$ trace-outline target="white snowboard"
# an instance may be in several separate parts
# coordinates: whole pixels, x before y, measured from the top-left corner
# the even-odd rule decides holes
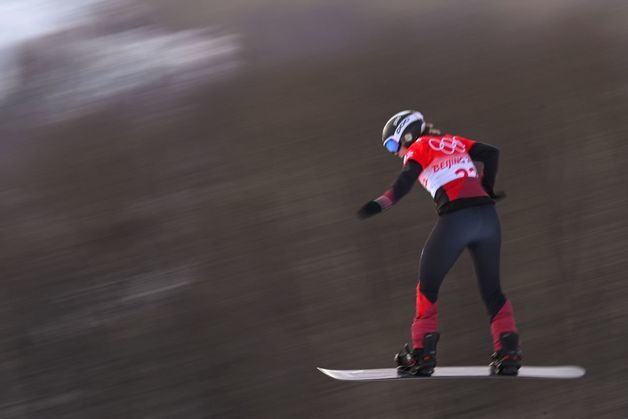
[[[428,377],[398,375],[396,368],[353,370],[333,370],[317,368],[321,372],[337,380],[350,381],[367,381],[401,379],[423,379],[427,380],[434,379],[459,378],[483,378],[506,379],[531,378],[550,379],[572,379],[579,378],[585,375],[585,370],[578,366],[522,366],[519,371],[518,376],[501,376],[491,375],[488,366],[462,366],[460,367],[436,367],[432,376]]]

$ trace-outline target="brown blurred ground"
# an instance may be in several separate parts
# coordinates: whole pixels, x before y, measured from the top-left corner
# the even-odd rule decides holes
[[[243,35],[242,69],[229,80],[199,88],[184,98],[187,112],[148,120],[141,103],[127,97],[101,111],[73,121],[34,129],[22,112],[3,107],[0,189],[2,223],[0,309],[0,418],[294,418],[433,418],[628,418],[627,256],[628,72],[628,8],[625,2],[557,2],[551,6],[483,1],[366,6],[350,3],[306,3],[299,7],[279,2],[212,10],[192,0],[175,9],[167,2],[157,2],[169,26],[217,24]],[[378,137],[386,118],[402,108],[417,108],[444,129],[499,146],[503,152],[498,185],[509,197],[498,206],[503,226],[503,287],[514,303],[528,365],[577,364],[587,368],[587,377],[573,381],[452,381],[350,384],[332,381],[314,369],[386,367],[409,333],[419,252],[436,217],[428,195],[418,188],[392,211],[362,223],[353,216],[362,203],[383,191],[398,173],[399,162],[385,154]],[[487,322],[466,254],[450,273],[441,291],[441,365],[485,364],[491,348]]]

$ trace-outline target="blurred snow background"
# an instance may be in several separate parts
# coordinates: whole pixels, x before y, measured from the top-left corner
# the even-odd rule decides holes
[[[146,5],[125,0],[5,0],[0,5],[0,103],[18,102],[28,115],[42,122],[63,120],[90,112],[126,93],[141,94],[145,101],[154,103],[167,100],[197,84],[228,74],[237,67],[238,38],[207,27],[182,30],[173,30],[157,23]]]

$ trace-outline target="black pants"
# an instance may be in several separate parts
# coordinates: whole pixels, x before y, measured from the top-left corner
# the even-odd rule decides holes
[[[494,205],[484,205],[464,209],[440,216],[426,243],[421,255],[420,268],[420,292],[434,304],[437,300],[439,289],[445,276],[454,264],[464,249],[468,248],[472,257],[477,279],[483,300],[491,317],[495,315],[506,302],[500,286],[500,263],[501,229],[499,220]]]

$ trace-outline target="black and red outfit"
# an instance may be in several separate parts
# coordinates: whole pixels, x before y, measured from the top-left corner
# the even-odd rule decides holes
[[[466,247],[470,251],[483,300],[489,313],[493,345],[496,352],[501,349],[500,335],[505,332],[517,332],[511,304],[501,291],[499,270],[501,239],[501,230],[493,199],[495,195],[493,189],[497,171],[499,152],[495,147],[458,136],[447,135],[424,135],[410,145],[404,157],[403,169],[398,178],[387,191],[371,203],[370,212],[378,212],[389,208],[407,194],[418,180],[434,199],[439,218],[426,243],[421,255],[416,300],[416,314],[411,329],[414,349],[423,347],[423,338],[426,334],[438,331],[438,311],[437,302],[439,289],[445,276]],[[478,174],[474,161],[483,162],[483,174]]]

